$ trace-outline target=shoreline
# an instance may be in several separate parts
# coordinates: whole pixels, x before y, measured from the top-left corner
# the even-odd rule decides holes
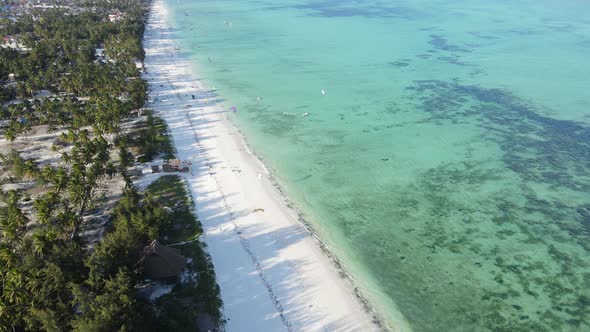
[[[152,4],[144,38],[147,72],[144,76],[152,89],[150,96],[159,102],[150,102],[150,106],[167,122],[180,159],[193,162],[193,175],[187,175],[186,179],[196,204],[196,210],[205,232],[204,240],[212,257],[224,305],[222,309],[227,319],[226,326],[228,330],[270,329],[275,330],[361,330],[365,331],[386,329],[403,330],[408,329],[386,327],[355,285],[354,280],[324,242],[317,236],[274,179],[272,173],[250,149],[242,134],[225,115],[226,111],[216,102],[215,92],[206,90],[194,72],[194,66],[186,55],[179,55],[180,46],[175,42],[168,18],[168,10],[162,0],[156,0]],[[225,252],[223,244],[228,241],[240,243],[239,260]],[[231,284],[245,277],[252,287],[247,294]],[[207,202],[215,198],[224,213],[211,216]],[[235,303],[235,298],[245,295],[255,298],[257,303]],[[201,194],[205,181],[209,186],[211,197]],[[230,278],[232,267],[245,270]],[[237,206],[249,206],[252,212],[236,210]],[[226,195],[223,188],[241,189]],[[197,156],[192,157],[186,152],[197,148]],[[211,135],[211,131],[223,133],[222,137]],[[215,123],[211,127],[199,128],[199,125]],[[175,108],[175,115],[165,110]],[[177,98],[165,99],[173,94]],[[173,59],[174,64],[167,63]]]

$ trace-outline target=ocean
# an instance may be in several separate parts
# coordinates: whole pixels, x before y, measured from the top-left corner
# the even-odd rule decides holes
[[[573,0],[423,1],[329,0],[309,1],[167,0],[182,50],[188,53],[205,85],[215,90],[222,107],[238,109],[229,115],[257,155],[262,158],[297,209],[342,262],[372,306],[391,327],[400,313],[416,331],[590,331],[590,78],[590,2]]]

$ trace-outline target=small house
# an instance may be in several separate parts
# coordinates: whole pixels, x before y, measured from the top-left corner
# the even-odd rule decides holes
[[[143,255],[139,262],[143,267],[144,276],[149,279],[156,280],[175,280],[179,278],[187,263],[187,259],[180,254],[180,250],[160,244],[156,239],[151,244],[145,247],[143,251]]]

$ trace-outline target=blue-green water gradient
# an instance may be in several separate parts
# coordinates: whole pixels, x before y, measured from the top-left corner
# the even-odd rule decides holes
[[[407,1],[308,1],[168,0],[184,52],[189,52],[203,80],[216,89],[226,108],[236,106],[239,111],[232,117],[253,148],[276,173],[278,181],[317,232],[345,264],[373,305],[392,326],[398,310],[416,331],[590,331],[590,14],[589,1],[526,0],[518,1]]]

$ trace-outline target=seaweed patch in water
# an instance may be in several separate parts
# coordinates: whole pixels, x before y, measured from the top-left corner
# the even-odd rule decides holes
[[[590,192],[590,127],[574,121],[555,119],[542,115],[538,109],[502,89],[485,88],[435,80],[416,81],[416,85],[408,88],[417,92],[421,97],[421,108],[438,120],[453,120],[470,118],[476,118],[480,126],[488,131],[504,152],[503,160],[510,169],[517,173],[525,180],[549,185],[554,189],[563,188],[586,193]]]
[[[438,60],[446,62],[450,64],[462,66],[474,66],[472,65],[462,61],[460,61],[460,57],[454,54],[450,56],[445,56],[437,57]]]
[[[399,67],[406,67],[410,65],[409,62],[399,61],[395,61],[391,62],[388,62],[389,65]]]
[[[432,34],[428,36],[430,36],[430,40],[428,43],[432,45],[437,49],[452,52],[471,52],[471,50],[457,45],[451,44],[448,41],[445,37],[441,35]]]
[[[288,7],[303,10],[311,10],[312,16],[331,17],[348,17],[357,16],[369,18],[374,18],[378,17],[408,19],[415,19],[423,15],[423,14],[413,8],[393,5],[389,6],[378,3],[371,4],[361,0],[350,0],[344,1],[328,0],[322,1],[311,1],[306,3],[289,6],[269,7],[267,9],[283,8]]]
[[[480,32],[471,32],[469,33],[481,39],[488,40],[493,40],[501,38],[496,36],[491,35],[487,35]]]
[[[590,127],[574,121],[554,119],[540,114],[539,110],[502,89],[484,88],[434,80],[416,81],[416,85],[408,88],[419,92],[422,96],[422,109],[439,119],[465,118],[470,116],[478,118],[480,125],[494,134],[496,141],[505,153],[504,160],[510,169],[518,173],[526,180],[542,182],[558,187],[565,187],[577,191],[590,192]]]
[[[432,57],[432,54],[426,53],[424,54],[418,54],[415,56],[423,59],[428,59]]]
[[[424,191],[423,195],[435,209],[431,217],[439,222],[428,222],[428,232],[423,232],[423,240],[438,252],[465,253],[466,248],[478,257],[483,254],[485,258],[476,260],[493,273],[481,280],[496,282],[494,287],[481,285],[483,306],[495,308],[496,315],[484,315],[481,323],[489,330],[588,330],[590,315],[590,263],[587,257],[590,250],[590,165],[590,126],[575,121],[559,120],[543,115],[540,109],[502,89],[487,88],[437,80],[417,81],[407,89],[414,92],[411,99],[429,118],[421,122],[454,123],[467,123],[483,128],[481,138],[496,143],[500,150],[499,160],[507,167],[499,167],[504,177],[510,171],[517,175],[515,187],[521,189],[512,195],[492,194],[489,199],[497,205],[481,204],[492,225],[479,218],[475,220],[479,226],[468,242],[449,228],[442,228],[460,211],[464,221],[474,222],[474,214],[465,209],[449,196],[458,188],[476,188],[484,183],[496,181],[494,171],[481,172],[482,164],[472,169],[450,165],[434,168],[422,175],[419,187]],[[492,250],[478,244],[480,238],[490,238],[498,247]],[[515,252],[501,248],[502,243],[510,243]],[[486,227],[493,232],[485,234]],[[568,197],[580,197],[573,201]]]

